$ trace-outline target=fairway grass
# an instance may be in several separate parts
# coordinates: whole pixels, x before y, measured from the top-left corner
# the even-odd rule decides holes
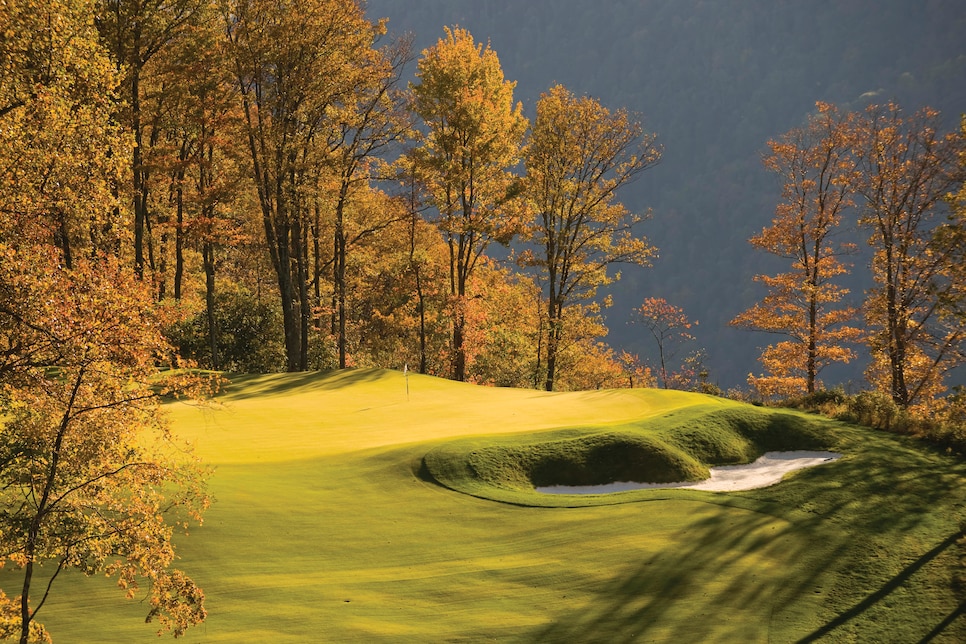
[[[922,641],[966,642],[966,622],[950,584],[961,552],[956,540],[966,498],[966,467],[958,460],[896,437],[789,412],[758,409],[717,398],[672,391],[636,390],[565,393],[486,388],[412,375],[397,372],[373,371],[237,377],[213,407],[169,405],[175,432],[195,444],[197,453],[216,468],[209,485],[216,499],[203,524],[177,540],[181,567],[206,590],[209,619],[185,635],[185,642],[630,642]],[[643,490],[603,495],[541,495],[522,483],[518,473],[500,476],[507,452],[593,436],[630,434],[671,445],[703,468],[718,462],[747,462],[777,441],[791,448],[832,448],[846,455],[836,462],[794,473],[774,487],[729,494],[684,490]],[[53,596],[38,616],[58,642],[154,642],[154,629],[142,621],[149,607],[137,600],[127,602],[109,580],[73,575],[58,579]],[[502,456],[482,460],[496,468],[483,478],[466,475],[467,454],[497,449]],[[424,467],[433,454],[446,456],[453,479],[440,484]],[[729,434],[735,418],[758,418],[765,429]]]

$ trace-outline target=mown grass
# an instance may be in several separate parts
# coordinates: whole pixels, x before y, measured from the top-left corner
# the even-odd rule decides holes
[[[176,432],[196,443],[199,454],[217,467],[210,486],[217,499],[203,526],[178,541],[181,566],[206,589],[210,618],[185,636],[187,642],[668,641],[781,642],[804,641],[965,641],[966,626],[952,582],[961,553],[955,544],[966,498],[966,466],[958,460],[896,436],[788,412],[759,409],[697,395],[642,390],[561,394],[481,388],[411,375],[408,400],[402,373],[364,371],[322,375],[237,378],[214,410],[171,405]],[[645,490],[585,498],[561,497],[557,508],[497,467],[510,452],[559,443],[573,447],[591,436],[633,438],[702,464],[748,460],[765,449],[830,447],[847,454],[837,462],[793,474],[776,487],[730,494],[680,490]],[[59,642],[156,642],[152,627],[144,625],[145,604],[124,600],[109,580],[63,577],[40,617]],[[436,455],[458,474],[474,449],[493,461],[489,482],[476,488],[517,495],[510,504],[457,492],[418,475],[424,459]]]
[[[749,463],[767,451],[828,449],[838,441],[829,424],[811,416],[736,404],[695,400],[693,405],[606,428],[584,427],[496,437],[492,436],[454,440],[433,449],[423,459],[420,475],[454,490],[499,501],[538,506],[551,505],[600,504],[601,498],[567,499],[536,493],[534,487],[559,485],[576,486],[597,485],[620,481],[663,483],[705,480],[709,475],[709,466]],[[647,396],[661,396],[661,392],[648,392]]]

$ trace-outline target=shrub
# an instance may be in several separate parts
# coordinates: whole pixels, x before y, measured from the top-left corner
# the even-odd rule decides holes
[[[283,370],[285,365],[281,314],[278,308],[242,290],[224,290],[216,295],[215,322],[218,332],[217,337],[218,365],[213,364],[209,342],[207,316],[204,310],[169,331],[170,339],[178,348],[181,355],[193,359],[202,367],[234,372],[256,372],[263,373]]]
[[[902,411],[889,396],[880,392],[866,391],[852,397],[848,400],[847,411],[839,418],[846,421],[878,429],[890,430],[897,429],[897,422]]]

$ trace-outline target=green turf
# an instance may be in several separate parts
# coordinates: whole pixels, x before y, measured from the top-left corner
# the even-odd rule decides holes
[[[695,394],[641,390],[557,394],[478,387],[410,375],[408,397],[403,374],[382,371],[237,378],[215,409],[170,406],[177,433],[195,442],[199,454],[217,467],[210,486],[217,500],[202,526],[178,541],[181,566],[205,588],[210,618],[185,636],[187,642],[667,641],[790,642],[814,637],[835,641],[965,641],[966,617],[960,618],[950,579],[960,552],[955,540],[966,497],[966,465],[903,439],[797,414],[764,410]],[[701,469],[712,463],[750,460],[763,449],[829,447],[847,454],[837,462],[796,473],[772,488],[731,494],[678,490],[648,490],[590,497],[538,495],[521,477],[520,463],[536,453],[570,453],[586,465],[594,440],[610,445],[615,437],[631,445],[648,445],[668,451],[664,461]],[[58,642],[156,642],[143,602],[125,601],[109,580],[69,576],[59,580],[54,597],[39,615]],[[469,495],[433,482],[423,466],[436,458],[437,475]]]

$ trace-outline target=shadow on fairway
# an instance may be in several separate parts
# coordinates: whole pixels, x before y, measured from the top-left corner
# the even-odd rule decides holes
[[[367,382],[374,382],[391,376],[394,372],[378,369],[347,369],[343,370],[266,374],[239,374],[229,376],[229,383],[219,397],[223,399],[231,399],[239,396],[239,391],[243,391],[243,397],[282,395],[300,389],[305,391],[318,390],[336,390]]]
[[[835,619],[800,640],[799,643],[807,643],[816,641],[827,635],[837,628],[856,618],[881,601],[905,583],[925,565],[934,559],[964,535],[958,531],[949,536],[941,543],[908,566],[878,590]],[[940,623],[923,641],[928,641],[941,633],[965,609],[961,604],[953,613]]]
[[[807,536],[796,533],[795,527],[769,515],[732,508],[703,521],[676,535],[668,547],[628,567],[625,574],[600,590],[597,602],[589,605],[583,612],[565,615],[536,636],[535,641],[596,641],[605,642],[656,641],[678,642],[721,641],[768,641],[770,606],[791,604],[812,591],[820,571],[814,566],[807,575],[794,575],[794,585],[781,583],[773,571],[759,571],[759,564],[793,560],[809,554],[810,545]]]
[[[561,614],[533,638],[538,641],[789,641],[816,642],[845,625],[875,641],[929,641],[938,635],[961,637],[966,627],[958,617],[965,611],[949,588],[936,603],[924,604],[921,613],[897,626],[880,619],[897,588],[914,595],[935,586],[956,557],[949,548],[963,533],[938,532],[932,521],[938,508],[961,507],[964,501],[961,483],[966,472],[965,464],[909,447],[909,443],[869,437],[879,446],[836,463],[800,473],[780,485],[737,495],[707,495],[707,502],[723,505],[741,502],[689,527],[658,552],[630,552],[626,571],[598,589],[593,600],[577,611]],[[896,574],[895,566],[909,541],[935,544]]]

